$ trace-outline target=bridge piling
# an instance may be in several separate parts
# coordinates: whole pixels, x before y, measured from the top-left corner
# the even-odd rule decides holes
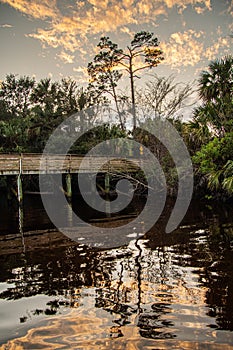
[[[71,200],[72,196],[72,178],[70,173],[66,174],[66,195],[69,200]]]
[[[110,191],[110,177],[109,173],[105,173],[105,193],[108,195]]]
[[[20,205],[22,205],[23,199],[23,194],[22,177],[22,159],[20,156],[19,163],[19,173],[17,177],[17,189],[18,201]]]
[[[22,205],[23,199],[23,192],[22,179],[21,175],[18,175],[17,178],[17,189],[18,201],[20,205]]]

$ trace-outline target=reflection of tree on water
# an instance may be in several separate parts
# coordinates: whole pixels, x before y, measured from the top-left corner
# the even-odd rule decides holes
[[[176,278],[178,274],[173,268],[171,262],[171,253],[164,247],[154,251],[145,248],[142,241],[137,241],[129,247],[132,253],[126,257],[119,258],[118,260],[114,259],[106,265],[103,261],[100,265],[102,268],[101,275],[105,273],[107,278],[104,279],[97,290],[96,307],[102,308],[109,312],[119,316],[116,322],[120,327],[130,323],[134,323],[140,328],[140,335],[147,338],[162,339],[174,338],[176,335],[169,329],[175,325],[170,318],[172,299],[172,286],[169,285],[169,278]],[[118,277],[114,276],[113,271],[117,271]]]
[[[47,244],[34,250],[26,249],[25,254],[17,253],[17,249],[10,254],[0,255],[0,263],[3,271],[1,281],[6,281],[13,285],[0,294],[0,298],[15,299],[41,294],[52,296],[45,309],[35,309],[30,312],[35,315],[43,314],[50,315],[56,314],[63,306],[79,307],[79,301],[83,288],[95,287],[95,307],[103,309],[116,316],[110,331],[112,337],[120,337],[124,335],[124,327],[130,324],[137,324],[141,337],[157,339],[174,338],[176,334],[176,318],[174,318],[174,306],[184,303],[188,305],[205,304],[205,297],[209,308],[208,315],[215,318],[216,325],[209,325],[221,329],[233,329],[233,284],[232,280],[233,268],[231,240],[226,240],[224,235],[209,235],[203,230],[190,232],[185,244],[179,237],[179,232],[174,233],[174,245],[169,246],[164,235],[162,243],[158,241],[156,247],[150,248],[150,242],[139,241],[133,242],[127,247],[102,252],[98,252],[79,244],[79,245],[64,239],[56,245],[51,240],[51,245]],[[35,233],[30,242],[32,246],[38,238]],[[193,280],[197,276],[197,281],[189,280],[190,274]],[[28,238],[24,236],[26,245]],[[203,295],[199,294],[203,287]],[[26,321],[23,314],[22,322]],[[170,234],[167,239],[171,239]]]
[[[233,241],[233,226],[230,224],[224,224],[218,216],[215,216],[212,221],[210,228],[212,235],[211,237],[207,237],[209,249],[211,253],[211,258],[209,263],[201,277],[201,282],[204,286],[208,286],[208,290],[206,294],[206,301],[210,308],[208,312],[208,315],[216,319],[217,327],[218,329],[227,330],[233,330],[233,263],[232,255]]]
[[[165,316],[167,313],[171,312],[171,310],[168,305],[170,304],[158,303],[156,303],[152,305],[151,309],[152,309],[150,313],[147,313],[140,315],[138,323],[138,327],[140,328],[140,335],[147,338],[160,339],[165,339],[172,338],[176,337],[176,335],[170,332],[165,331],[163,330],[173,326],[174,326],[173,322],[166,320],[161,320],[161,316]]]
[[[150,308],[145,302],[141,309],[138,320],[138,326],[140,329],[140,335],[147,338],[158,339],[164,339],[173,338],[177,336],[171,332],[167,330],[175,324],[171,321],[166,319],[166,314],[169,314],[171,310],[170,305],[170,297],[169,293],[158,293],[155,297],[156,302],[152,304],[149,304]],[[144,261],[143,265],[144,277],[142,273],[142,279],[154,284],[156,280],[160,285],[163,292],[163,285],[165,285],[168,280],[167,274],[169,270],[169,263],[170,257],[166,251],[166,247],[161,247],[163,248],[157,250],[158,265],[157,273],[152,278],[145,272],[149,271],[148,261],[151,265],[155,260],[153,258],[153,251],[151,251],[152,254],[146,255]]]

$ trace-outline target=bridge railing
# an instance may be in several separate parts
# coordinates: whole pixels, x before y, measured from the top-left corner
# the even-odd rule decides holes
[[[65,155],[54,154],[43,157],[43,162],[41,162],[42,154],[0,154],[0,175],[28,174],[51,173],[75,173],[80,172],[80,165],[84,157],[82,156],[69,154]],[[132,158],[132,160],[124,159],[114,159],[110,158],[102,165],[103,161],[103,157],[85,157],[85,165],[81,171],[84,172],[91,172],[95,169],[101,167],[101,171],[106,172],[116,171],[117,172],[132,172],[137,170],[143,160]]]

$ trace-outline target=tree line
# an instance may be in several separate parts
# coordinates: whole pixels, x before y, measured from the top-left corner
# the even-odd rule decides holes
[[[0,152],[4,153],[13,152],[42,152],[49,137],[55,128],[67,118],[73,114],[93,107],[110,106],[114,109],[116,117],[113,123],[107,122],[99,127],[95,114],[79,113],[78,128],[82,128],[84,123],[91,130],[74,145],[71,152],[78,153],[85,153],[95,144],[108,138],[121,137],[128,137],[136,139],[145,144],[159,156],[165,167],[172,164],[166,157],[163,149],[159,142],[148,135],[142,134],[139,127],[152,122],[157,118],[166,118],[174,125],[184,140],[191,155],[195,169],[196,187],[208,187],[210,191],[226,194],[233,194],[233,162],[232,158],[233,140],[233,132],[232,128],[233,120],[233,56],[228,56],[210,62],[208,68],[200,74],[196,90],[198,94],[198,106],[190,109],[190,115],[187,122],[182,118],[181,109],[189,104],[194,92],[193,83],[186,84],[176,83],[175,76],[161,77],[152,73],[142,86],[138,83],[141,71],[151,71],[163,61],[163,53],[160,49],[158,40],[153,33],[143,31],[135,34],[133,39],[124,50],[119,47],[107,37],[102,37],[97,47],[97,53],[93,59],[88,65],[89,83],[87,87],[79,86],[74,79],[66,78],[56,82],[49,78],[42,79],[38,82],[33,78],[27,76],[19,77],[13,74],[7,74],[5,80],[0,83]],[[123,78],[130,83],[128,91],[122,91],[119,84]]]

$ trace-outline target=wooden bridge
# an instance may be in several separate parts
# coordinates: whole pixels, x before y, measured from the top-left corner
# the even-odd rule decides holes
[[[133,173],[137,172],[141,164],[145,160],[141,159],[131,158],[128,159],[96,156],[94,157],[85,157],[84,165],[81,165],[84,156],[80,156],[71,154],[64,155],[54,154],[49,155],[35,154],[0,154],[0,175],[10,176],[11,175],[17,176],[17,197],[20,204],[23,200],[23,193],[22,176],[33,174],[66,174],[66,190],[65,192],[68,198],[72,197],[71,175],[77,173],[96,173],[96,169],[100,169],[97,172],[105,174],[105,188],[107,194],[110,189],[110,174],[117,174]]]
[[[114,172],[133,172],[138,171],[138,167],[140,167],[142,160],[134,158],[126,159],[114,159],[111,157],[85,157],[85,164],[80,168],[81,163],[85,156],[72,155],[74,154],[61,155],[51,154],[53,155],[43,156],[43,160],[41,163],[42,154],[0,154],[0,175],[12,175],[45,174],[60,173],[69,174],[81,172],[86,173],[90,173],[94,172],[94,169],[98,169],[105,159],[105,161],[101,168],[101,173]]]

